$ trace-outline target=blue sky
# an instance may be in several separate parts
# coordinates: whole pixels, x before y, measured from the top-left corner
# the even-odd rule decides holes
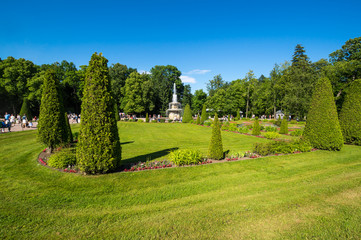
[[[64,60],[73,62],[78,66],[87,64],[93,52],[101,52],[109,60],[109,64],[119,63],[148,72],[154,65],[175,65],[182,73],[182,80],[190,82],[193,91],[201,88],[206,89],[206,83],[216,75],[221,74],[224,80],[229,81],[244,77],[249,70],[253,70],[258,78],[262,73],[267,77],[275,64],[291,60],[296,44],[302,44],[311,60],[316,61],[322,58],[327,58],[330,53],[340,48],[349,38],[361,37],[361,20],[360,15],[361,1],[332,1],[226,1],[179,1],[175,0],[129,1],[17,1],[3,0],[1,4],[0,45],[0,57],[3,59],[9,56],[28,59],[37,64],[51,63]]]

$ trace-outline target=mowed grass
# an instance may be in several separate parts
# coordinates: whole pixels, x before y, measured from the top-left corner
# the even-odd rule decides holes
[[[126,173],[116,173],[104,175],[88,176],[58,172],[39,165],[36,161],[37,155],[45,147],[36,142],[35,130],[0,135],[0,235],[2,239],[361,239],[361,147],[346,146],[339,152],[318,151],[314,152],[215,164]],[[132,159],[176,147],[180,148],[197,147],[196,138],[202,151],[206,151],[211,129],[191,125],[163,124],[150,124],[122,123],[119,128],[122,143],[133,142],[122,145],[125,159]],[[257,138],[222,132],[225,149],[248,149],[252,141],[266,141]],[[169,134],[164,130],[174,130],[174,135]],[[174,136],[186,138],[178,140]],[[79,126],[74,126],[75,132]]]

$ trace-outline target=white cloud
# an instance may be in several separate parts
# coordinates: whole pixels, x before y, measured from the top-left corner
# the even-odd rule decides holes
[[[211,70],[205,70],[196,69],[192,70],[186,73],[189,74],[205,74],[209,72],[211,72]]]
[[[152,74],[148,71],[143,70],[139,70],[138,73],[143,74],[143,73],[148,74]]]
[[[181,81],[184,83],[196,83],[196,79],[188,76],[180,76]]]

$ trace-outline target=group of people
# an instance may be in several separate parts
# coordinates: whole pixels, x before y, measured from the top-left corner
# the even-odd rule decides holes
[[[31,121],[37,121],[36,115],[30,122],[25,114],[22,117],[18,114],[15,118],[14,114],[10,114],[6,112],[5,111],[4,119],[0,122],[1,128],[1,132],[5,132],[6,127],[8,130],[8,132],[11,132],[11,127],[15,126],[15,124],[21,124],[22,129],[23,128],[27,127],[32,128],[33,126],[33,122]]]
[[[80,123],[80,117],[81,117],[79,113],[79,115],[74,113],[70,113],[69,115],[68,113],[68,119],[70,123]]]

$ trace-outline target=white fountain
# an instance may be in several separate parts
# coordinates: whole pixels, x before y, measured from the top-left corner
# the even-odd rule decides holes
[[[180,120],[182,113],[182,112],[181,104],[178,102],[177,101],[176,86],[175,82],[174,85],[173,98],[171,103],[169,103],[169,108],[170,109],[166,110],[166,115],[167,115],[169,119],[174,121],[176,120]]]

